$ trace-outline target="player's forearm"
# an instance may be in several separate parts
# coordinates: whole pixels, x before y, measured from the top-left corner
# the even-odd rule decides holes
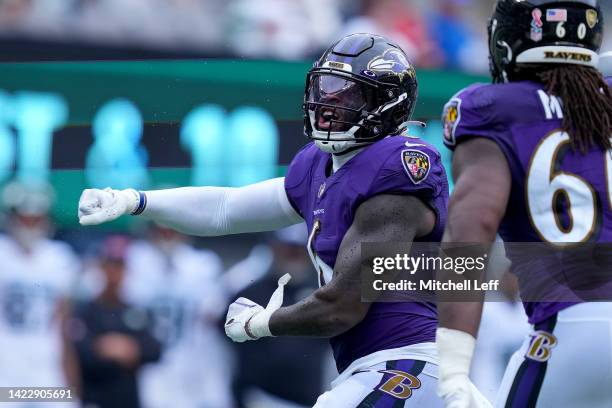
[[[483,244],[487,245],[495,241],[495,240],[502,214],[478,205],[479,200],[479,196],[469,197],[461,197],[456,194],[451,200],[446,228],[444,234],[443,242],[479,244]],[[482,200],[487,200],[483,196]]]
[[[142,216],[187,234],[208,236],[223,235],[227,230],[227,216],[223,217],[219,215],[226,208],[227,196],[232,189],[219,187],[187,187],[174,189],[150,191],[146,191],[147,201],[147,206]]]
[[[147,204],[142,215],[187,234],[206,236],[213,236],[274,230],[300,222],[300,218],[290,206],[284,190],[283,179],[279,178],[240,188],[214,187],[193,187],[152,191],[146,192]]]
[[[341,334],[352,328],[362,320],[365,314],[359,312],[360,307],[351,307],[350,303],[339,299],[328,298],[325,294],[315,293],[297,304],[281,308],[272,314],[270,321],[270,331],[275,336],[300,336],[323,337],[333,337]]]
[[[479,256],[488,252],[490,244],[494,242],[500,223],[505,211],[509,188],[509,183],[503,178],[508,175],[503,171],[491,171],[493,164],[488,161],[483,164],[470,161],[469,157],[489,157],[469,150],[479,145],[473,144],[460,147],[454,159],[454,169],[456,177],[456,186],[450,201],[448,216],[442,243],[443,250],[458,243],[469,244],[471,248],[466,248],[459,251],[458,256],[466,256],[468,251],[475,251],[472,256]],[[482,309],[482,300],[473,302],[458,302],[440,303],[438,307],[439,325],[446,328],[460,330],[476,337],[478,331]],[[503,156],[495,158],[503,164]],[[447,280],[446,276],[437,276],[442,280]],[[471,246],[479,243],[480,248]],[[461,164],[468,162],[468,165]]]
[[[472,232],[467,232],[462,220],[452,226],[448,223],[443,239],[442,248],[445,252],[445,256],[469,256],[475,258],[480,256],[484,253],[488,253],[488,244],[495,240],[495,232],[491,238],[491,228],[480,221],[474,219],[471,228],[473,228]],[[478,332],[483,306],[483,299],[475,301],[455,302],[446,302],[442,301],[438,303],[438,313],[439,327],[463,331],[469,334],[475,338]],[[437,279],[444,281],[454,278],[454,271],[439,271]],[[447,249],[452,247],[457,243],[465,243],[471,246],[457,250]],[[451,235],[451,230],[457,232]],[[479,245],[474,246],[474,244],[483,244]]]
[[[439,302],[437,307],[438,309],[439,327],[463,331],[471,335],[476,339],[480,323],[483,306],[483,302]]]

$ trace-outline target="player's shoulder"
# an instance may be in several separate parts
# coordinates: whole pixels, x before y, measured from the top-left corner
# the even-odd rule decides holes
[[[451,99],[458,98],[463,100],[467,100],[476,105],[485,106],[497,100],[506,100],[510,96],[523,93],[532,92],[537,89],[541,89],[542,85],[532,81],[514,81],[516,82],[498,83],[476,83],[464,88],[455,94]]]
[[[325,154],[316,146],[314,142],[309,142],[298,151],[293,158],[289,166],[289,171],[301,173],[313,166],[313,164],[319,160]]]
[[[407,155],[417,154],[420,156],[427,157],[430,161],[434,162],[440,159],[440,153],[436,147],[430,143],[416,136],[402,136],[396,136],[388,137],[379,141],[370,147],[370,156],[376,161],[378,161],[380,166],[384,168],[391,166],[395,167],[397,162],[402,163]]]
[[[378,185],[388,183],[392,180],[398,183],[406,183],[406,177],[408,177],[410,185],[424,185],[430,182],[434,184],[445,184],[446,175],[442,165],[440,152],[431,144],[421,138],[401,135],[403,136],[391,136],[377,142],[367,149],[367,159],[375,168],[377,176],[372,182]]]
[[[321,150],[316,146],[314,142],[309,142],[298,151],[293,158],[292,163],[298,163],[307,162],[322,154]]]
[[[448,103],[455,101],[458,101],[466,107],[487,106],[492,102],[492,96],[498,92],[499,86],[498,84],[475,83],[461,90],[454,95],[453,96]]]
[[[482,116],[491,116],[497,113],[513,112],[509,108],[513,105],[519,104],[521,107],[528,101],[524,98],[529,95],[531,100],[537,95],[537,91],[543,87],[540,84],[529,81],[520,81],[497,84],[493,84],[477,83],[469,86],[456,93],[448,102],[445,106],[445,114],[451,113],[452,118],[453,110],[462,111],[467,111]]]
[[[444,106],[442,116],[444,143],[448,146],[454,146],[457,141],[457,129],[462,122],[465,121],[465,117],[473,113],[477,117],[484,114],[492,104],[491,91],[491,84],[476,83],[461,90],[451,97],[449,101]],[[474,120],[472,117],[468,119]]]
[[[507,128],[518,122],[537,120],[541,118],[542,109],[539,91],[542,91],[542,85],[532,81],[521,81],[499,84],[474,84],[456,93],[445,105],[442,116],[444,143],[452,148],[463,138],[483,136],[492,137],[492,132],[499,135]]]
[[[319,161],[328,158],[328,154],[324,153],[316,146],[314,142],[310,142],[300,149],[296,154],[289,165],[285,177],[285,188],[292,188],[303,184],[305,181],[309,180],[313,169],[318,165]]]
[[[607,76],[606,75],[605,80],[609,87],[612,87],[612,76]]]
[[[404,135],[388,136],[372,145],[373,150],[377,150],[376,154],[383,152],[386,154],[390,154],[397,151],[402,150],[408,147],[433,153],[439,155],[439,153],[435,146],[420,137]]]

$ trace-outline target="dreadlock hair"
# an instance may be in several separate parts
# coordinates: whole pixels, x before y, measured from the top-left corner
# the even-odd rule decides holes
[[[585,154],[595,145],[605,151],[612,149],[612,93],[603,76],[598,70],[592,67],[566,64],[561,65],[533,64],[522,67],[516,71],[516,76],[525,79],[535,80],[543,84],[548,94],[561,98],[563,109],[563,116],[562,129],[569,134],[572,148]]]

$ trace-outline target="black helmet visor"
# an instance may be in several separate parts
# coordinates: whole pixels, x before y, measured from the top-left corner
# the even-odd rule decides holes
[[[327,73],[314,73],[309,76],[306,99],[309,114],[314,114],[314,129],[322,131],[345,132],[356,126],[358,126],[363,114],[375,106],[374,100],[375,88],[366,85],[360,80],[332,72]]]

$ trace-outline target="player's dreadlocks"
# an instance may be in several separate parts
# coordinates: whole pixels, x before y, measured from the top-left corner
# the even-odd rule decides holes
[[[594,144],[605,151],[612,149],[612,93],[600,72],[592,67],[572,65],[540,65],[535,69],[531,71],[545,87],[548,94],[557,96],[562,100],[563,108],[563,122],[562,127],[570,136],[571,143],[573,148],[586,154]]]

